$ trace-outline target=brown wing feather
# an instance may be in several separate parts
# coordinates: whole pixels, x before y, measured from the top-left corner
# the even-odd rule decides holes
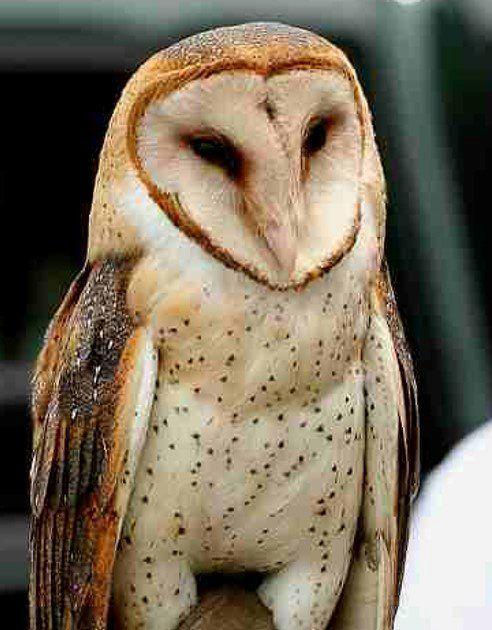
[[[66,295],[47,329],[43,347],[37,359],[33,381],[32,401],[33,433],[33,440],[35,448],[39,438],[43,421],[51,395],[54,382],[53,375],[57,370],[62,342],[67,323],[86,283],[90,268],[86,265],[72,283]]]
[[[403,577],[405,559],[408,541],[410,506],[418,491],[420,479],[420,438],[417,388],[413,363],[406,339],[402,322],[399,313],[387,263],[385,259],[382,268],[379,284],[379,290],[385,306],[386,317],[397,357],[404,397],[404,413],[400,415],[399,463],[398,528],[398,588],[395,594],[395,606],[398,605],[399,594]]]
[[[125,409],[132,394],[132,376],[140,347],[141,335],[134,325],[126,306],[126,288],[131,262],[109,260],[95,265],[75,282],[50,327],[36,372],[33,417],[37,425],[31,484],[32,520],[30,538],[31,569],[30,578],[30,618],[32,630],[105,629],[110,584],[121,511],[115,490],[118,477],[128,454],[129,415]]]
[[[377,284],[372,294],[370,323],[364,349],[366,411],[366,438],[364,494],[350,571],[338,608],[330,626],[334,630],[358,630],[362,627],[372,630],[392,630],[394,622],[403,573],[408,535],[408,523],[411,501],[418,488],[419,466],[417,393],[412,363],[405,339],[386,265],[384,263]]]
[[[402,478],[407,484],[412,500],[418,492],[420,477],[420,454],[419,419],[417,389],[413,363],[406,339],[390,277],[388,266],[384,260],[379,287],[386,306],[386,317],[392,337],[394,346],[396,351],[401,372],[401,377],[405,395],[405,423],[402,428],[405,435],[405,459],[407,468]]]

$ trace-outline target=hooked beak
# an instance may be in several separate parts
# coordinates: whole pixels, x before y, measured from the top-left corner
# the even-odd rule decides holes
[[[278,267],[278,271],[283,281],[290,281],[295,269],[297,256],[298,239],[297,232],[298,227],[297,210],[297,204],[293,202],[293,196],[286,194],[289,190],[285,180],[276,181],[274,177],[264,180],[268,172],[261,172],[262,177],[254,182],[257,191],[253,191],[248,187],[245,191],[245,212],[255,227],[257,235],[261,238],[269,253]]]
[[[296,239],[289,224],[280,224],[275,221],[270,220],[267,225],[264,231],[264,237],[267,244],[268,248],[276,260],[279,266],[289,278],[294,272],[297,254]]]

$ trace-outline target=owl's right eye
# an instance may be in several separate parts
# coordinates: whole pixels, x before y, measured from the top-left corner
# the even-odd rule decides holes
[[[213,136],[193,136],[188,141],[192,150],[198,157],[211,164],[218,166],[224,170],[229,176],[234,178],[238,176],[241,165],[240,157],[236,148],[228,141],[225,138]]]

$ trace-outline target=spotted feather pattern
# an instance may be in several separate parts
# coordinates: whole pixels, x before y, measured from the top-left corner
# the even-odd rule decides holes
[[[372,295],[370,321],[364,350],[366,415],[366,437],[364,499],[359,521],[350,574],[330,630],[357,630],[362,627],[372,630],[392,630],[394,623],[403,575],[408,535],[408,528],[411,503],[418,489],[419,477],[419,424],[416,385],[412,361],[406,341],[386,263],[384,262]]]

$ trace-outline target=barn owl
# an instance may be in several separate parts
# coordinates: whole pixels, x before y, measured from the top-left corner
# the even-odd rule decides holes
[[[102,150],[90,218],[87,260],[52,321],[36,366],[33,389],[34,452],[31,472],[30,613],[32,630],[106,629],[110,612],[118,628],[154,630],[185,628],[274,628],[278,630],[389,630],[393,625],[405,553],[409,507],[418,479],[417,425],[414,377],[384,259],[385,187],[367,104],[353,68],[341,51],[316,34],[279,24],[250,24],[213,30],[187,39],[151,57],[130,79],[113,114]],[[239,585],[237,575],[254,574],[254,587]],[[205,588],[213,574],[217,591]]]

